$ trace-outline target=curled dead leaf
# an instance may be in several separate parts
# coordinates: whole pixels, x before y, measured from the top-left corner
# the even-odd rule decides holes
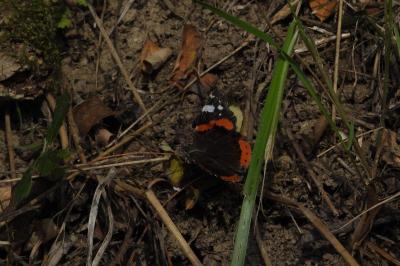
[[[157,51],[145,58],[145,59],[142,63],[142,70],[147,73],[150,73],[159,68],[166,62],[171,55],[173,51],[169,48],[162,48]]]
[[[309,5],[314,14],[319,18],[321,22],[325,21],[326,19],[332,15],[335,9],[337,4],[337,0],[309,0]]]
[[[215,87],[218,80],[218,77],[216,75],[209,73],[208,73],[201,77],[200,76],[200,80],[199,80],[203,87],[204,87],[208,90]]]
[[[181,50],[174,68],[172,76],[170,80],[171,84],[179,85],[180,81],[186,80],[188,76],[195,66],[196,61],[197,61],[201,46],[201,36],[196,27],[192,25],[188,24],[184,26],[182,37],[182,43]]]
[[[77,126],[79,130],[81,136],[85,136],[90,130],[93,126],[99,123],[103,119],[107,117],[115,115],[115,112],[105,105],[99,97],[93,97],[88,99],[80,104],[74,107],[73,112],[74,119]]]
[[[172,53],[172,50],[169,48],[161,48],[156,44],[150,40],[147,40],[145,43],[140,56],[141,67],[142,71],[146,73],[150,73],[157,69],[168,60]]]
[[[95,139],[99,146],[103,147],[107,145],[111,142],[114,135],[113,133],[112,133],[108,130],[104,128],[102,128],[98,130],[95,136]]]
[[[199,199],[200,195],[200,190],[192,186],[191,185],[188,189],[187,198],[186,196],[185,203],[185,210],[189,210],[193,208],[195,206]]]
[[[397,142],[397,136],[396,132],[386,129],[384,129],[382,133],[382,160],[386,163],[392,166],[396,167],[400,167],[400,146]]]

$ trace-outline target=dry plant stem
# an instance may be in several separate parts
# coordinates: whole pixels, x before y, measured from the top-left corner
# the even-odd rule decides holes
[[[272,263],[268,254],[268,252],[266,246],[262,240],[260,234],[258,223],[256,221],[255,226],[255,235],[256,241],[262,257],[265,265],[268,266],[272,266]]]
[[[81,163],[87,163],[87,160],[83,150],[80,144],[79,130],[78,129],[75,122],[71,108],[69,108],[67,116],[69,128],[74,145],[78,154]]]
[[[119,148],[132,140],[139,134],[146,130],[152,123],[151,122],[147,122],[146,124],[130,135],[126,136],[122,141],[118,143],[114,146],[108,149],[89,162],[90,165],[90,163],[98,161],[102,159],[109,154],[113,152]],[[69,176],[65,179],[69,181],[75,178],[80,172],[81,171],[79,171],[69,175]],[[122,142],[123,140],[123,144]]]
[[[319,182],[318,178],[312,169],[312,168],[310,164],[305,157],[301,149],[298,144],[294,139],[292,132],[286,126],[286,133],[292,144],[298,156],[303,163],[306,168],[307,171],[315,185],[318,189],[323,199],[326,203],[329,208],[335,216],[338,216],[339,214],[338,210],[335,207],[330,199],[328,195],[323,188],[322,184]]]
[[[303,214],[314,226],[332,245],[336,250],[344,259],[349,265],[359,265],[358,263],[344,247],[337,239],[329,230],[325,223],[320,219],[311,211],[305,207],[301,204],[293,200],[275,194],[268,192],[264,192],[264,196],[270,199],[278,202],[284,204],[294,207],[301,211]]]
[[[339,70],[339,64],[340,52],[341,32],[342,24],[343,4],[343,0],[339,0],[338,19],[337,31],[336,38],[336,47],[335,60],[334,67],[333,86],[333,90],[336,95],[337,93],[338,78]],[[336,117],[336,110],[335,105],[332,105],[332,120],[335,121]]]
[[[340,142],[332,146],[326,150],[318,154],[317,157],[318,158],[324,155],[330,151],[334,149],[343,143],[348,141],[347,137],[346,139],[344,139]],[[382,129],[383,129],[382,127],[378,127],[378,128],[367,131],[356,136],[356,139],[360,138],[366,135]]]
[[[173,222],[164,208],[152,190],[147,190],[145,193],[146,197],[151,205],[153,206],[155,210],[170,232],[174,237],[177,240],[178,244],[182,251],[192,264],[198,266],[202,265],[202,264],[181,234],[179,230]]]
[[[335,232],[339,231],[341,230],[355,221],[361,217],[368,212],[375,209],[376,208],[397,198],[400,197],[400,192],[398,192],[393,195],[388,197],[365,210],[340,227],[332,231]]]
[[[317,40],[316,39],[315,44],[319,49],[319,47],[328,43],[334,40],[337,40],[337,36],[328,36],[330,37],[325,37]],[[307,47],[303,46],[299,47],[294,50],[294,53],[298,54],[303,53],[308,51]],[[345,39],[349,38],[351,35],[351,33],[344,33],[340,35],[342,40]]]
[[[136,198],[143,200],[145,199],[144,191],[138,188],[133,186],[122,180],[116,179],[111,183],[113,185],[116,191],[120,191],[127,192],[131,193]]]
[[[106,32],[100,19],[97,15],[92,5],[88,3],[88,7],[90,12],[94,19],[110,51],[113,58],[117,64],[125,80],[133,94],[136,101],[139,105],[143,112],[146,112],[147,110],[139,94],[137,89],[129,77],[129,75],[126,69],[123,65],[121,60],[112,42],[108,36],[107,32]],[[150,116],[148,116],[148,117],[150,121]]]
[[[98,38],[98,41],[96,53],[96,58],[95,75],[95,84],[96,92],[98,89],[98,72],[100,64],[101,54],[102,39],[102,35],[100,34]],[[106,8],[107,1],[104,1],[100,20],[103,21],[104,15]]]
[[[13,139],[11,125],[11,121],[9,112],[7,111],[5,114],[5,134],[7,145],[8,153],[8,157],[10,166],[10,170],[11,178],[14,179],[16,178],[16,173],[15,158],[15,154],[13,144]]]
[[[68,136],[66,126],[64,122],[63,122],[59,130],[59,133],[61,145],[62,149],[66,149],[69,147]],[[46,93],[46,99],[52,112],[54,112],[56,107],[56,101],[52,94],[48,93],[47,95]]]
[[[369,240],[366,244],[372,251],[377,253],[388,261],[392,263],[394,264],[392,265],[400,266],[400,261],[396,258],[394,257],[386,251],[374,243],[370,241]]]
[[[132,243],[132,236],[133,228],[132,226],[128,226],[127,232],[125,234],[124,240],[119,248],[117,253],[112,261],[109,265],[109,266],[122,265],[123,259],[125,256],[125,255]]]
[[[109,148],[105,151],[101,153],[93,160],[90,161],[93,162],[94,162],[99,160],[110,154],[124,145],[125,145],[131,141],[138,135],[142,133],[149,127],[153,124],[151,123],[153,122],[149,121],[140,128],[131,134],[126,136],[113,146]]]
[[[71,170],[71,172],[75,172],[76,171],[78,172],[91,170],[108,168],[115,167],[119,167],[137,164],[141,164],[155,162],[159,162],[166,161],[170,159],[170,156],[166,155],[166,156],[156,158],[140,160],[135,160],[123,162],[107,164],[98,165],[96,166],[92,166],[82,167],[77,170]]]

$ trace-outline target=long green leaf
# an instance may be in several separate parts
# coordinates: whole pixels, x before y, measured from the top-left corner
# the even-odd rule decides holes
[[[19,204],[22,200],[28,196],[31,190],[32,182],[32,167],[29,167],[24,173],[22,179],[18,182],[13,190],[13,199],[15,204]]]
[[[244,188],[244,198],[242,206],[238,229],[236,235],[233,255],[231,265],[244,265],[247,246],[252,216],[258,190],[261,179],[260,173],[264,160],[264,154],[272,154],[279,117],[283,94],[289,66],[289,62],[283,58],[279,58],[274,69],[268,95],[261,113],[259,128],[254,147],[252,158]],[[297,38],[296,24],[292,23],[289,27],[282,50],[289,55],[292,51]]]
[[[296,23],[292,23],[289,28],[282,49],[277,48],[282,56],[278,60],[274,69],[273,76],[265,103],[261,115],[258,132],[252,155],[252,158],[243,192],[244,196],[239,222],[235,239],[234,250],[232,256],[231,265],[244,265],[253,211],[255,204],[256,197],[261,179],[261,169],[264,162],[264,153],[271,154],[273,149],[275,136],[279,118],[281,104],[290,61],[295,64],[288,54],[292,52],[295,43],[297,39]],[[265,41],[276,47],[277,45],[270,36],[248,23],[228,14],[205,3],[197,1],[195,1],[235,25],[255,35]]]
[[[69,108],[70,98],[68,94],[64,94],[57,97],[55,110],[54,113],[53,120],[48,129],[46,139],[47,143],[49,144],[53,143],[58,133],[58,131],[62,124]]]

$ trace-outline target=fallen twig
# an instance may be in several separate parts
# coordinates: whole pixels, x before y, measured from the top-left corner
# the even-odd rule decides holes
[[[330,199],[328,195],[323,188],[322,184],[319,182],[318,178],[312,169],[310,164],[305,157],[301,149],[295,140],[291,131],[291,130],[286,127],[286,133],[292,144],[298,156],[303,163],[306,168],[307,173],[309,174],[311,178],[318,190],[320,192],[323,199],[326,203],[329,208],[335,216],[339,216],[339,213]]]
[[[302,212],[303,214],[316,228],[332,245],[336,250],[344,259],[349,265],[359,265],[358,263],[344,247],[337,239],[329,229],[325,223],[315,215],[312,211],[305,207],[301,204],[293,200],[274,194],[269,191],[264,192],[264,196],[270,199],[296,208]]]
[[[182,251],[192,264],[198,266],[202,265],[202,264],[188,244],[166,211],[152,190],[147,190],[145,193],[146,197],[149,202],[153,207],[172,235],[173,235]]]
[[[100,19],[97,15],[92,5],[88,3],[88,7],[90,12],[94,19],[99,29],[101,34],[106,42],[112,56],[119,68],[129,88],[132,92],[136,101],[139,105],[143,112],[146,112],[147,110],[137,89],[129,77],[129,75],[126,69],[123,65],[121,60],[112,42],[108,36],[107,32],[106,32]],[[150,117],[148,116],[148,117],[150,121]]]

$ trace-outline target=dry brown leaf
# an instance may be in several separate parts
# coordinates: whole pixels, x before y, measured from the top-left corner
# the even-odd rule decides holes
[[[156,44],[150,40],[147,40],[145,43],[140,56],[141,67],[142,71],[146,73],[150,73],[159,68],[162,64],[166,62],[171,55],[173,51],[169,48],[161,48]]]
[[[209,73],[208,73],[198,79],[199,80],[203,87],[209,90],[215,86],[218,80],[218,77],[216,75]]]
[[[169,48],[161,48],[158,50],[151,54],[147,57],[146,57],[142,63],[142,71],[148,73],[150,73],[162,66],[168,59],[171,55],[173,51]]]
[[[272,25],[288,17],[291,13],[290,7],[289,4],[286,4],[272,17],[271,22]],[[292,1],[291,5],[293,6],[293,5],[297,4],[298,0],[294,0],[296,1]]]
[[[185,210],[189,210],[193,208],[195,206],[199,199],[200,195],[200,190],[191,186],[190,186],[188,191],[188,195],[186,199],[185,200]]]
[[[337,0],[309,0],[309,5],[314,14],[319,18],[321,22],[325,21],[328,17],[332,15],[335,9],[337,4]]]
[[[5,187],[0,187],[0,198],[2,209],[4,209],[8,206],[10,202],[11,196],[12,187],[10,186],[3,186]]]
[[[376,216],[379,212],[382,206],[376,207],[378,208],[373,209],[362,216],[358,222],[354,231],[351,237],[351,242],[352,250],[357,249],[368,235],[371,229]],[[379,202],[374,185],[370,184],[368,188],[366,201],[366,205],[365,210],[370,208]]]
[[[142,62],[151,54],[159,50],[160,48],[157,44],[150,40],[146,40],[143,46],[143,48],[140,55],[140,61]]]
[[[93,126],[97,124],[103,119],[107,117],[115,115],[115,112],[106,106],[99,97],[92,97],[83,102],[75,107],[74,106],[73,113],[74,119],[81,135],[81,136],[85,136],[90,130]]]
[[[95,139],[99,146],[103,146],[102,147],[107,145],[112,141],[114,134],[112,133],[108,130],[104,128],[100,128],[102,129],[99,129],[95,136]]]
[[[382,160],[386,163],[392,166],[396,167],[400,167],[400,146],[397,142],[397,136],[396,132],[390,130],[384,129],[382,133]]]
[[[197,60],[198,56],[201,46],[201,37],[195,26],[188,24],[184,26],[182,37],[182,44],[181,51],[177,59],[176,65],[175,65],[172,76],[170,80],[172,84],[179,85],[179,82],[186,79],[194,67]]]
[[[20,69],[21,67],[19,63],[13,58],[5,54],[0,52],[0,81],[6,80],[7,79],[14,75],[14,73]]]
[[[321,115],[316,122],[313,128],[313,137],[312,135],[313,144],[315,145],[319,142],[326,131],[328,127],[328,121],[324,115]]]

